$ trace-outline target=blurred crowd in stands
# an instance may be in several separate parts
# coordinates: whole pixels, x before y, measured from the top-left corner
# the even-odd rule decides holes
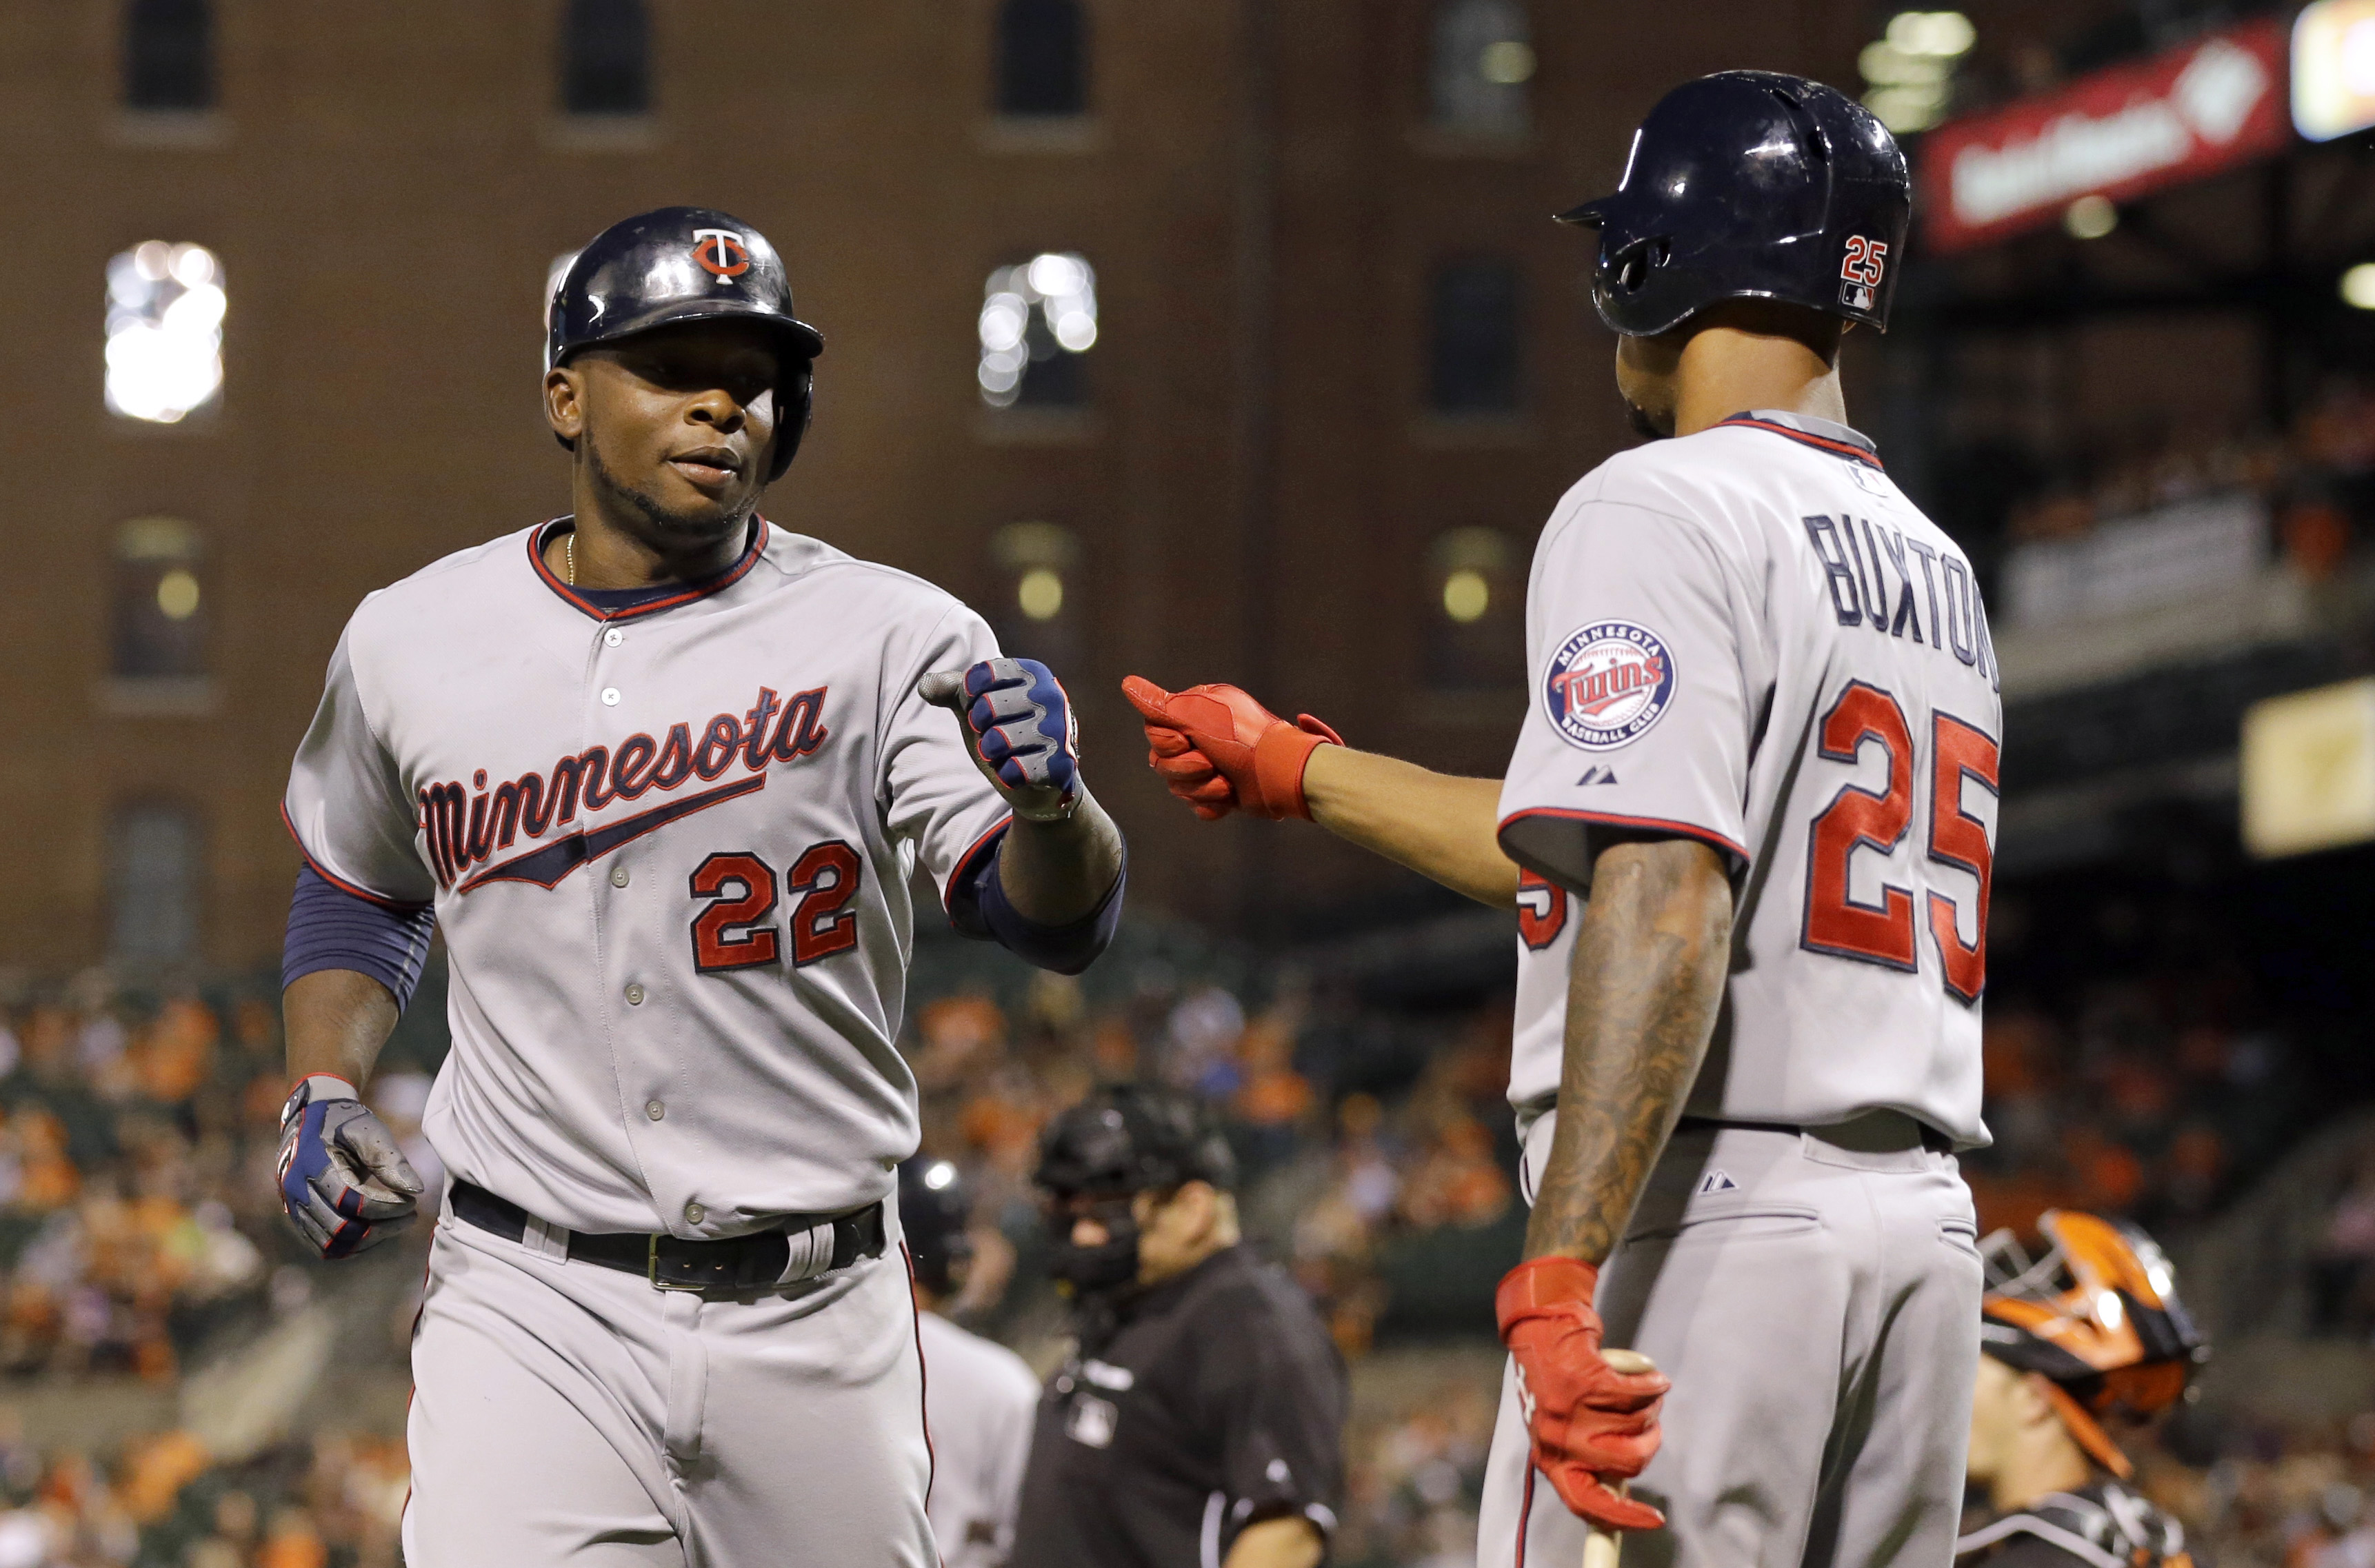
[[[921,1087],[927,1151],[958,1161],[976,1185],[988,1267],[961,1308],[1040,1359],[1062,1320],[1037,1271],[1038,1205],[1030,1183],[1040,1127],[1098,1082],[1148,1076],[1194,1090],[1211,1103],[1240,1154],[1247,1230],[1310,1291],[1368,1390],[1349,1435],[1351,1490],[1336,1561],[1352,1568],[1465,1564],[1497,1394],[1489,1291],[1523,1236],[1512,1118],[1505,1102],[1509,1003],[1488,987],[1429,1004],[1366,1000],[1353,984],[1223,955],[1138,950],[1079,981],[1011,970],[927,966],[905,1042]],[[0,1374],[29,1389],[85,1378],[160,1385],[333,1284],[283,1234],[271,1181],[283,1079],[277,1001],[269,980],[197,989],[120,991],[93,975],[59,986],[0,985]],[[1988,1019],[1988,1114],[1999,1145],[1967,1162],[1985,1228],[2026,1226],[2050,1204],[2131,1215],[2178,1242],[2286,1150],[2315,1107],[2300,1051],[2255,993],[2212,899],[2098,898],[2053,911],[2054,941],[2029,952],[2032,890],[2006,890],[1996,911],[2001,979]],[[0,1389],[0,1568],[108,1562],[195,1568],[355,1568],[393,1562],[406,1473],[399,1432],[307,1434],[227,1463],[178,1430],[87,1453],[33,1442]],[[2231,1546],[2221,1562],[2375,1568],[2375,1415],[2329,1432],[2192,1433],[2154,1484]],[[2340,1185],[2314,1265],[2320,1326],[2364,1338],[2375,1329],[2375,1155]],[[370,1093],[424,1171],[434,1171],[418,1126],[433,1061],[397,1055]],[[389,1375],[400,1376],[401,1332],[385,1345]]]
[[[2103,523],[2145,514],[2156,508],[2219,492],[2253,491],[2269,501],[2277,540],[2288,560],[2313,580],[2337,569],[2359,534],[2375,525],[2375,389],[2353,378],[2332,379],[2286,431],[2240,433],[2213,427],[2175,429],[2123,450],[2110,443],[2090,443],[2091,469],[2045,483],[2014,506],[2005,524],[2007,537],[2014,543],[2077,537]]]
[[[401,1560],[396,1537],[410,1475],[400,1435],[325,1432],[307,1441],[282,1444],[237,1464],[219,1464],[185,1432],[167,1432],[132,1441],[101,1463],[76,1451],[38,1455],[14,1429],[0,1436],[0,1568],[396,1568]]]

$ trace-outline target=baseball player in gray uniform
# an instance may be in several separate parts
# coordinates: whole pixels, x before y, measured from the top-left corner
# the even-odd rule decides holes
[[[1528,593],[1529,706],[1506,780],[1458,780],[1347,749],[1309,715],[1289,725],[1233,687],[1170,693],[1133,678],[1158,770],[1199,812],[1303,816],[1488,902],[1518,904],[1519,980],[1511,1083],[1531,1214],[1525,1256],[1495,1299],[1510,1362],[1481,1514],[1480,1564],[1574,1564],[1589,1525],[1625,1532],[1625,1562],[1720,1565],[1946,1563],[1958,1520],[1981,1276],[1969,1199],[1950,1150],[1981,1144],[1979,1018],[2001,711],[1984,614],[1967,557],[1897,489],[1871,442],[1848,426],[1836,358],[1847,323],[1883,325],[1910,210],[1904,159],[1876,119],[1832,89],[1794,77],[1735,71],[1687,84],[1660,101],[1637,132],[1617,192],[1565,216],[1601,230],[1594,301],[1618,336],[1617,383],[1638,427],[1661,440],[1609,459],[1563,498],[1540,538]],[[1656,1371],[1603,1354],[1605,1345],[1647,1352]]]
[[[773,525],[755,508],[806,427],[819,334],[795,317],[781,260],[755,229],[721,212],[668,207],[616,224],[580,253],[551,301],[546,415],[573,458],[573,514],[455,554],[367,598],[349,621],[290,777],[284,810],[305,857],[284,963],[291,1093],[280,1156],[282,1197],[299,1233],[337,1257],[399,1229],[420,1185],[357,1093],[409,989],[431,921],[448,944],[453,1046],[425,1112],[426,1134],[451,1175],[415,1338],[407,1559],[442,1568],[932,1565],[923,1368],[895,1203],[895,1169],[918,1143],[915,1085],[896,1046],[911,941],[910,873],[928,872],[957,925],[1055,969],[1082,968],[1108,938],[1121,902],[1122,843],[1079,779],[1069,703],[1044,666],[1000,656],[983,620],[935,586]]]
[[[934,1459],[929,1514],[944,1568],[1000,1568],[1010,1554],[1040,1393],[1038,1375],[1011,1350],[963,1328],[948,1315],[960,1306],[960,1296],[973,1294],[972,1189],[952,1162],[920,1155],[904,1161],[900,1172],[900,1211],[915,1274],[923,1353],[929,1372],[925,1397]]]

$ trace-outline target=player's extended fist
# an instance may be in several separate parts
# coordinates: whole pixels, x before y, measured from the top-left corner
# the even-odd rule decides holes
[[[916,685],[921,699],[957,713],[975,763],[1021,819],[1044,822],[1069,819],[1080,802],[1077,721],[1062,686],[1046,665],[1027,658],[997,657],[960,669],[927,673]]]
[[[336,1075],[317,1074],[300,1081],[284,1107],[277,1169],[284,1211],[299,1236],[327,1259],[351,1256],[399,1234],[412,1223],[424,1184],[402,1154],[393,1136],[360,1101],[352,1086]]]
[[[1223,684],[1200,685],[1175,693],[1133,675],[1122,682],[1125,694],[1144,718],[1152,766],[1174,793],[1205,819],[1217,819],[1235,808],[1273,819],[1309,818],[1302,780],[1311,752],[1322,744],[1343,744],[1335,730],[1306,713],[1291,723],[1273,713],[1239,688]]]
[[[1503,1278],[1495,1300],[1501,1335],[1516,1363],[1520,1401],[1529,1427],[1534,1466],[1547,1476],[1570,1511],[1613,1530],[1658,1529],[1665,1521],[1659,1510],[1619,1494],[1607,1480],[1637,1476],[1660,1447],[1659,1408],[1671,1382],[1658,1372],[1620,1372],[1610,1366],[1601,1350],[1603,1326],[1592,1304],[1598,1269],[1576,1258],[1545,1256],[1524,1262]]]

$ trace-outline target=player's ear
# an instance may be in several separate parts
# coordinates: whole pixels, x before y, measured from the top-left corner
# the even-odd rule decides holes
[[[585,425],[582,375],[573,366],[560,366],[549,370],[545,376],[542,392],[549,425],[564,445],[573,448]]]
[[[2026,1427],[2059,1421],[2061,1418],[2048,1392],[2049,1381],[2041,1373],[2028,1372],[2020,1376],[2015,1389],[2015,1407],[2022,1426]]]

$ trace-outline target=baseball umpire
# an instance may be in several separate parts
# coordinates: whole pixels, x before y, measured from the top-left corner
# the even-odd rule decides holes
[[[1967,1471],[1972,1485],[1985,1490],[1994,1517],[1956,1542],[1957,1561],[1974,1568],[2192,1568],[2182,1524],[2127,1487],[2134,1469],[2113,1432],[2118,1426],[2140,1424],[2178,1403],[2208,1351],[2207,1342],[2179,1299],[2173,1267],[2156,1244],[2135,1226],[2079,1212],[2050,1209],[2038,1222],[2049,1250],[2033,1263],[2006,1231],[1982,1244],[1989,1270]]]
[[[1341,1361],[1306,1297],[1280,1269],[1259,1261],[1241,1241],[1234,1196],[1235,1158],[1190,1098],[1171,1090],[1129,1086],[1101,1091],[1050,1125],[1037,1173],[1058,1243],[1054,1272],[1075,1303],[1079,1342],[1041,1398],[1012,1560],[1017,1568],[1310,1568],[1323,1557],[1341,1500],[1347,1384]]]
[[[368,1247],[408,1220],[420,1185],[358,1093],[412,987],[432,923],[450,955],[452,1047],[425,1113],[425,1133],[452,1176],[414,1338],[406,1558],[442,1568],[932,1565],[922,1372],[895,1203],[896,1167],[918,1144],[916,1085],[896,1046],[911,941],[910,871],[928,870],[956,926],[1067,972],[1086,966],[1109,937],[1122,899],[1122,842],[1081,784],[1065,694],[1044,666],[1000,657],[982,619],[932,585],[774,525],[756,510],[806,431],[820,333],[796,317],[782,260],[751,225],[715,210],[670,206],[620,221],[586,244],[550,298],[544,413],[572,461],[573,513],[456,553],[365,599],[346,628],[288,784],[284,814],[304,856],[283,963],[291,1093],[282,1120],[281,1195],[295,1229],[330,1258]]]
[[[1957,1527],[1981,1279],[1971,1203],[1951,1151],[1980,1144],[1980,1016],[2002,702],[1980,600],[1966,554],[1903,494],[1847,415],[1837,350],[1850,325],[1885,325],[1910,215],[1902,152],[1873,115],[1830,87],[1779,74],[1727,71],[1670,91],[1637,130],[1617,190],[1563,216],[1599,231],[1592,298],[1616,339],[1615,383],[1647,445],[1613,455],[1561,498],[1539,540],[1528,590],[1529,702],[1504,780],[1455,779],[1345,747],[1317,718],[1287,723],[1229,686],[1172,693],[1133,678],[1156,769],[1197,811],[1304,818],[1518,916],[1518,1017],[1509,1093],[1525,1143],[1520,1184],[1532,1205],[1524,1261],[1499,1284],[1496,1315],[1511,1357],[1480,1515],[1480,1564],[1575,1562],[1588,1527],[1659,1531],[1625,1544],[1626,1561],[1730,1568],[1944,1562]],[[1656,1373],[1604,1355],[1604,1345],[1648,1354]]]
[[[969,1234],[973,1205],[971,1189],[952,1162],[919,1155],[901,1164],[899,1212],[910,1254],[919,1314],[917,1330],[927,1371],[925,1403],[934,1456],[928,1513],[944,1568],[997,1568],[1008,1559],[1039,1392],[1038,1378],[1018,1354],[961,1327],[947,1315],[963,1286],[975,1253]]]

